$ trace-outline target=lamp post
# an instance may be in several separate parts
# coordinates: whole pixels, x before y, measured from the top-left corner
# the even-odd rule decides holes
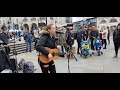
[[[46,26],[47,24],[47,16],[46,18]]]

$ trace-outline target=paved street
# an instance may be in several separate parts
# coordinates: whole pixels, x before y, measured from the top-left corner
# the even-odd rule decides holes
[[[78,61],[73,60],[75,59],[70,59],[70,73],[120,73],[120,53],[117,59],[112,58],[114,55],[114,46],[112,40],[112,36],[111,38],[111,44],[107,46],[107,48],[108,49],[104,50],[103,51],[104,54],[100,56],[96,56],[94,55],[91,57],[89,57],[86,59],[83,58],[78,55],[75,55],[78,60]],[[38,64],[37,56],[36,51],[31,52],[33,53],[27,52],[29,53],[24,53],[17,56],[18,60],[18,63],[21,59],[25,59],[27,61],[32,61],[34,63],[35,67],[37,70],[36,69],[35,73],[41,73],[41,70]],[[68,60],[64,58],[59,57],[59,59],[55,61],[56,69],[57,73],[68,73]],[[75,46],[78,44],[75,42],[74,46]]]

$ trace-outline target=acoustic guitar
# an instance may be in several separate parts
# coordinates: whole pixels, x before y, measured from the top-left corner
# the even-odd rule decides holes
[[[49,53],[54,57],[50,58],[46,57],[46,55],[45,55],[41,53],[40,52],[39,59],[40,61],[44,63],[48,63],[53,60],[57,60],[59,55],[58,50],[57,48],[53,49],[51,49],[47,47],[44,48],[48,51],[49,51]]]

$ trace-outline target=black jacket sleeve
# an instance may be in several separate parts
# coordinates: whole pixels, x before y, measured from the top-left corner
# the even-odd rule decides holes
[[[96,33],[97,31],[96,39],[99,35],[99,31],[97,29]]]
[[[36,46],[36,50],[47,56],[48,56],[49,52],[44,48],[44,46],[47,41],[48,37],[46,36],[41,36],[39,40],[37,41]]]
[[[115,33],[115,29],[113,32],[113,40],[114,42]]]
[[[7,34],[6,36],[3,32],[1,35],[1,38],[4,43],[4,45],[7,45],[8,43]]]
[[[92,32],[93,33],[91,30],[90,35],[90,36],[88,37],[93,38]]]

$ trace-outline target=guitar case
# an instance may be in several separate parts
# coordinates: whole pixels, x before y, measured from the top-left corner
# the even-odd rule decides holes
[[[10,59],[11,63],[11,70],[14,72],[16,72],[16,66],[17,68],[16,64],[16,60],[13,58]]]
[[[14,72],[12,73],[17,73],[17,56],[16,58],[17,53],[14,49],[13,51],[13,58],[10,58],[11,64],[11,70]]]

